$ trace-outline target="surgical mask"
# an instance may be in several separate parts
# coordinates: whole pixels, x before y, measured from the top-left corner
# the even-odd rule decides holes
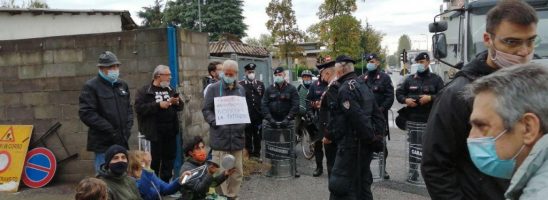
[[[223,74],[222,78],[224,82],[228,84],[232,84],[234,83],[236,79],[232,77],[224,76]]]
[[[164,88],[168,88],[170,84],[170,82],[168,81],[161,81],[160,84],[161,87]]]
[[[422,72],[426,71],[426,68],[424,64],[416,63],[418,64],[414,64],[417,69],[418,74],[419,73],[424,73]]]
[[[284,77],[282,76],[274,76],[274,82],[278,84],[280,84],[284,82]]]
[[[116,82],[119,76],[119,70],[115,69],[117,70],[108,70],[108,72],[107,76],[112,82]]]
[[[218,77],[219,79],[223,77],[224,76],[224,72],[222,71],[217,71]]]
[[[520,150],[509,160],[501,160],[498,156],[496,152],[496,148],[495,144],[497,139],[507,132],[507,130],[505,130],[495,137],[469,138],[467,140],[467,144],[469,152],[471,159],[476,167],[483,173],[491,176],[506,179],[510,179],[515,168],[516,164],[515,158],[520,154],[524,147],[523,145]]]
[[[367,63],[367,67],[366,65],[368,71],[373,71],[377,69],[377,68],[376,64],[372,63]]]
[[[201,163],[206,161],[206,154],[205,150],[194,150],[194,152],[192,156],[195,160]]]
[[[493,46],[494,53],[491,59],[496,65],[502,68],[509,67],[514,65],[521,64],[529,63],[532,59],[534,55],[534,51],[533,51],[528,55],[524,57],[516,55],[505,53],[501,51],[498,50]]]
[[[247,78],[250,80],[254,80],[255,78],[255,73],[249,73],[251,74],[247,74]]]
[[[127,170],[127,166],[128,166],[127,162],[120,161],[122,162],[110,163],[109,165],[109,169],[112,174],[116,176],[120,176],[126,172]]]
[[[312,82],[312,80],[304,80],[303,83],[305,85],[310,85]]]

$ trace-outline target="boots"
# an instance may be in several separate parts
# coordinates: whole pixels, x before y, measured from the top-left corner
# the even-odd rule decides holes
[[[313,177],[318,177],[322,175],[323,173],[323,168],[321,167],[317,167],[313,173]]]

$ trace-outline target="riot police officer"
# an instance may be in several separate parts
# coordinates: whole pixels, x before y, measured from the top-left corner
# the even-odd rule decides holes
[[[383,115],[386,122],[386,129],[388,132],[388,112],[393,104],[394,100],[394,88],[390,76],[383,72],[379,69],[380,65],[379,57],[375,54],[371,54],[366,57],[367,65],[367,73],[360,76],[360,80],[362,78],[372,91],[374,94],[376,102],[380,110]],[[385,144],[384,149],[384,179],[389,179],[390,177],[386,171],[386,161],[388,154],[387,149]],[[388,133],[388,140],[390,137]]]
[[[337,153],[329,182],[329,189],[335,199],[373,199],[371,190],[372,176],[370,169],[370,164],[372,156],[372,149],[371,145],[377,141],[381,141],[378,137],[378,132],[377,128],[384,128],[384,122],[376,123],[373,117],[385,121],[376,105],[374,95],[364,82],[357,80],[357,76],[354,70],[355,61],[349,57],[344,55],[337,57],[336,62],[335,69],[340,77],[336,80],[340,84],[336,103],[334,124],[330,129],[334,141],[338,143]]]
[[[323,138],[323,134],[321,134],[320,129],[320,124],[318,118],[317,119],[319,113],[321,96],[327,88],[328,85],[326,81],[316,80],[311,83],[306,97],[308,110],[312,113],[311,115],[317,118],[313,118],[314,125],[308,129],[314,142],[314,153],[316,164],[316,168],[314,172],[313,171],[313,176],[316,177],[320,176],[323,172],[323,147],[321,139]]]
[[[262,101],[261,106],[263,114],[267,123],[269,123],[269,126],[275,126],[275,124],[280,124],[286,127],[294,127],[294,118],[299,110],[299,96],[296,88],[285,80],[285,73],[283,67],[277,67],[274,71],[274,83],[266,88]],[[295,171],[295,177],[301,176]]]
[[[254,63],[250,63],[244,66],[245,72],[245,79],[238,83],[243,86],[246,92],[246,99],[251,123],[246,126],[245,133],[245,147],[250,157],[257,160],[260,160],[261,140],[261,125],[263,118],[261,107],[261,103],[265,88],[264,83],[256,79],[255,72],[256,65]]]
[[[409,152],[416,152],[409,156],[409,174],[408,181],[414,183],[420,183],[418,169],[421,160],[422,154],[417,152],[422,150],[422,134],[425,130],[426,125],[432,105],[437,93],[443,88],[443,81],[438,75],[431,73],[429,68],[430,60],[429,56],[425,51],[416,56],[415,60],[416,64],[414,64],[417,69],[417,72],[406,77],[404,81],[397,87],[396,94],[397,101],[403,104],[406,104],[406,117],[407,121],[406,126],[409,133],[409,139],[408,139],[410,150]]]

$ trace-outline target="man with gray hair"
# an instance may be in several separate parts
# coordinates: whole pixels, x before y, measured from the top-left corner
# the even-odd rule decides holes
[[[139,131],[145,135],[145,139],[151,142],[151,152],[152,158],[151,167],[163,181],[168,182],[173,174],[174,162],[176,155],[176,137],[179,132],[179,122],[177,113],[183,109],[183,101],[179,98],[179,94],[175,89],[170,86],[171,72],[168,66],[162,65],[158,65],[154,70],[152,74],[152,82],[138,89],[135,101],[135,108],[137,115]]]
[[[546,101],[548,94],[548,67],[535,64],[528,64],[503,69],[477,80],[468,86],[468,93],[471,100],[473,98],[473,109],[470,119],[471,128],[467,142],[468,149],[472,162],[481,172],[490,176],[506,179],[512,178],[510,186],[505,194],[505,199],[545,199],[548,193],[548,139],[545,135],[548,131],[548,105]]]
[[[202,113],[205,120],[210,126],[209,135],[210,140],[209,144],[212,150],[212,159],[214,162],[221,163],[221,159],[227,154],[234,155],[236,172],[229,176],[225,182],[221,184],[223,194],[230,199],[236,199],[240,189],[243,178],[243,150],[245,145],[244,136],[244,131],[246,124],[217,125],[216,121],[214,99],[219,97],[232,96],[236,96],[245,97],[245,89],[237,82],[238,72],[238,62],[231,60],[225,60],[222,69],[224,75],[216,82],[207,87]]]

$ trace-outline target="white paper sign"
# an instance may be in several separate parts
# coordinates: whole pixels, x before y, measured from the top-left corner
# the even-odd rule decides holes
[[[224,97],[215,97],[214,100],[215,115],[216,121],[216,125],[242,124],[250,123],[250,119],[247,106],[246,99],[245,97],[235,96],[226,96]]]

